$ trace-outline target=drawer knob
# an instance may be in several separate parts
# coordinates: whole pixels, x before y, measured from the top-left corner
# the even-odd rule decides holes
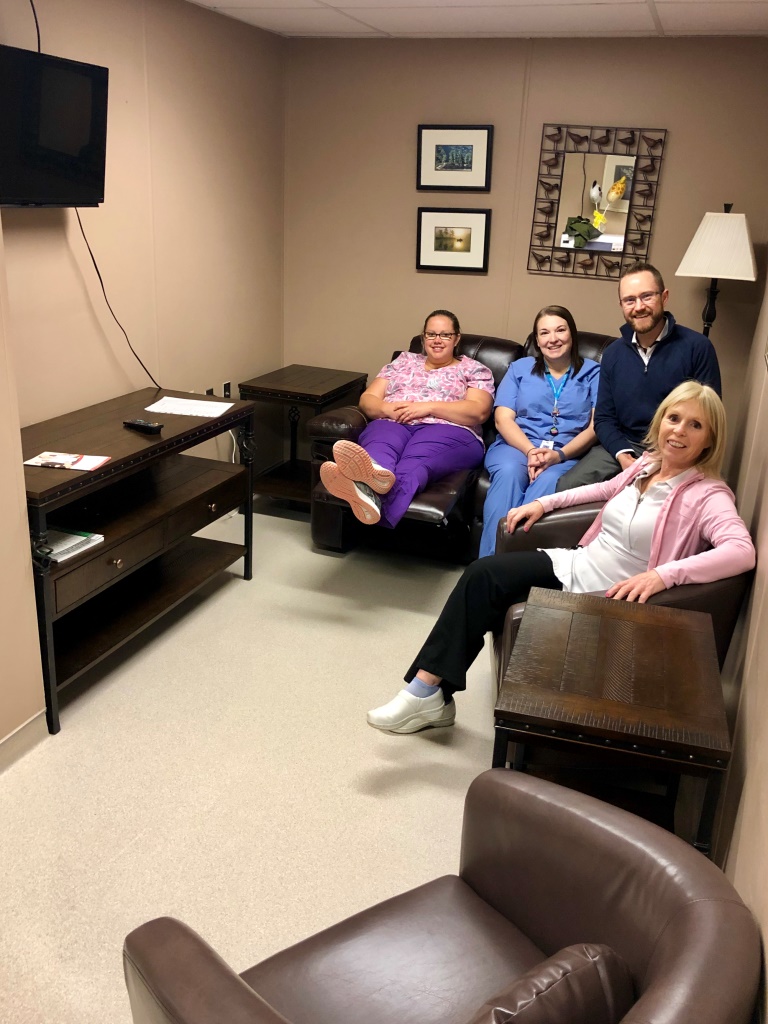
[[[122,569],[124,564],[122,558],[111,559],[109,564],[113,565],[116,569]]]
[[[208,508],[209,512],[213,514],[217,512],[217,504],[214,502],[208,504]]]

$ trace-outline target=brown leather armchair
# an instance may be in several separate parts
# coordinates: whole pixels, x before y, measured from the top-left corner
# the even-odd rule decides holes
[[[674,587],[652,596],[649,603],[708,613],[712,619],[719,665],[722,669],[741,608],[749,589],[754,572],[750,571],[706,584],[691,584]],[[506,532],[504,519],[500,520],[497,529],[496,552],[501,553],[551,547],[574,547],[593,522],[603,503],[591,503],[550,512],[537,521],[526,534],[521,528],[511,535]],[[506,616],[502,634],[494,636],[493,652],[497,686],[501,684],[511,653],[525,606],[524,602],[511,606]]]
[[[483,466],[475,470],[454,473],[436,482],[415,497],[405,518],[433,525],[446,533],[446,542],[451,543],[457,560],[468,562],[477,558],[483,526],[483,507],[490,480]],[[320,414],[307,422],[307,431],[310,439],[312,472],[311,531],[314,544],[320,548],[343,552],[353,545],[357,531],[360,527],[345,504],[326,491],[319,479],[319,465],[332,457],[332,446],[338,439],[357,440],[368,421],[359,407],[345,407]],[[462,334],[458,352],[479,361],[491,369],[496,387],[500,384],[510,364],[517,359],[534,353],[530,336],[524,346],[512,340],[474,334]],[[580,352],[584,356],[599,361],[605,348],[614,340],[612,336],[579,331]],[[486,448],[496,437],[492,414],[482,430]],[[410,341],[409,352],[421,352],[421,336],[416,336]]]
[[[693,848],[653,824],[587,796],[528,775],[497,768],[481,775],[470,787],[465,806],[459,874],[441,877],[356,915],[273,956],[238,975],[190,928],[171,918],[158,918],[137,928],[124,941],[124,967],[134,1024],[424,1024],[512,1021],[543,1024],[747,1024],[755,1004],[760,970],[760,938],[750,912],[723,873]],[[624,976],[601,976],[600,992],[590,991],[560,968],[563,948],[586,942],[611,947]]]

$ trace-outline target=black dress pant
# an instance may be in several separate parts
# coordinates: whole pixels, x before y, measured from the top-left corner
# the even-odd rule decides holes
[[[562,475],[558,480],[556,486],[557,492],[611,479],[622,471],[618,460],[607,451],[601,445],[597,444],[578,460],[575,466]],[[629,442],[629,446],[633,449],[635,457],[640,458],[646,449],[639,443]]]
[[[466,672],[483,646],[486,632],[501,632],[507,611],[511,605],[526,600],[532,586],[562,591],[562,583],[555,575],[550,557],[542,551],[525,551],[494,555],[479,559],[468,566],[449,597],[429,636],[405,676],[406,682],[410,682],[419,669],[441,676],[446,701],[450,699],[453,692],[466,689]]]

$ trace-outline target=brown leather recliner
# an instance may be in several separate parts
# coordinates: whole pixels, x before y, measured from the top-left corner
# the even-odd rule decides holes
[[[748,593],[754,572],[748,571],[725,579],[704,584],[690,584],[677,586],[654,595],[649,599],[649,603],[708,613],[712,620],[719,665],[722,669],[741,608]],[[512,536],[506,532],[504,519],[500,520],[497,529],[496,552],[500,553],[558,547],[575,547],[594,520],[603,504],[598,502],[555,510],[545,515],[533,525],[527,533],[519,527]],[[500,687],[511,653],[525,606],[524,602],[511,606],[507,613],[502,634],[493,636],[493,654],[497,685]]]
[[[722,872],[693,848],[649,822],[597,800],[528,775],[495,768],[472,783],[466,799],[459,874],[441,877],[356,915],[265,960],[238,976],[196,933],[171,917],[148,921],[126,937],[124,965],[134,1024],[410,1024],[464,1024],[502,1020],[543,1024],[747,1024],[755,1004],[760,971],[760,938],[751,914]],[[557,967],[565,958],[543,961],[578,943],[604,944],[626,962],[623,991],[592,992]],[[615,988],[614,977],[603,977],[602,988]]]
[[[320,548],[344,552],[352,545],[359,525],[346,504],[327,492],[318,478],[320,465],[332,457],[332,445],[339,439],[357,440],[368,421],[359,407],[344,407],[320,414],[307,422],[307,430],[311,444],[312,484],[311,511],[311,531],[314,544]],[[431,524],[446,531],[446,539],[454,546],[456,560],[470,561],[477,558],[483,526],[483,507],[490,479],[482,466],[475,470],[453,473],[434,483],[414,498],[405,518]],[[474,334],[462,334],[458,353],[477,360],[491,369],[497,389],[512,361],[534,352],[530,335],[524,346],[512,340]],[[614,340],[613,336],[579,331],[579,343],[581,355],[599,361],[605,348]],[[482,429],[486,448],[497,437],[492,414]],[[421,337],[417,335],[410,341],[409,352],[421,352]]]

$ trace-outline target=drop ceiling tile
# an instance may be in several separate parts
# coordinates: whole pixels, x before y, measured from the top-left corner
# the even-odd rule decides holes
[[[630,4],[644,6],[644,0],[610,0],[607,4],[597,3],[593,0],[539,0],[538,4],[530,0],[324,0],[329,6],[346,10],[365,8],[398,8],[405,9],[427,7],[432,8],[455,7],[464,7],[468,8],[483,7],[498,9],[518,9],[523,7],[546,8],[551,12],[554,7],[561,8],[592,6],[600,6],[604,11],[608,6]]]
[[[705,7],[737,6],[759,8],[764,8],[768,7],[768,0],[654,0],[655,4],[664,6],[683,5],[690,7],[694,5]]]
[[[656,0],[656,10],[665,33],[688,35],[695,34],[718,35],[723,34],[768,33],[768,3],[748,2],[741,0],[718,0],[718,2],[697,2],[697,0]]]
[[[240,8],[218,7],[219,12],[268,31],[289,36],[331,36],[335,37],[356,36],[368,37],[381,35],[380,31],[367,25],[356,18],[353,10],[348,16],[342,12],[321,5],[312,7],[281,7]]]
[[[206,5],[221,13],[234,18],[245,21],[254,13],[264,9],[309,10],[324,10],[331,6],[319,0],[254,0],[250,3],[244,0],[240,3],[228,3],[224,0],[206,0]]]
[[[392,35],[526,36],[533,35],[560,36],[586,36],[639,34],[656,35],[656,28],[646,3],[625,4],[531,5],[510,7],[374,8],[359,9],[344,8],[372,27]]]
[[[768,35],[768,0],[599,0],[228,0],[189,0],[195,4],[282,35],[311,36],[369,37],[382,35],[428,37],[556,36],[721,35],[755,34]]]

